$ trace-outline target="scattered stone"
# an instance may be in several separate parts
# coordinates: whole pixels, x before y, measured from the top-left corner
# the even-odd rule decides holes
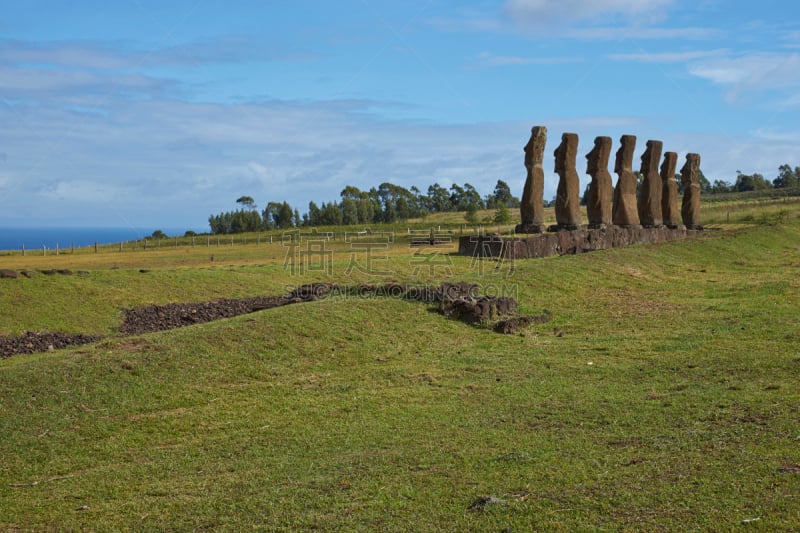
[[[0,269],[0,278],[14,279],[18,278],[20,274],[16,271],[7,269]]]
[[[21,335],[16,337],[0,337],[0,358],[7,358],[13,355],[45,352],[63,348],[70,346],[80,345],[97,342],[101,337],[78,334],[70,334],[58,332],[25,332]]]
[[[549,321],[551,315],[550,311],[544,311],[543,315],[535,316],[525,316],[517,318],[502,320],[496,323],[493,328],[495,332],[505,334],[515,334],[533,324],[543,324]]]
[[[477,299],[467,298],[459,298],[452,300],[441,300],[439,308],[439,312],[444,315],[449,317],[458,319],[470,324],[489,323],[493,318],[510,315],[516,311],[517,303],[513,298],[485,296]]]
[[[119,329],[120,333],[131,335],[165,330],[227,318],[262,310],[286,305],[293,301],[284,297],[276,297],[272,296],[237,299],[224,299],[210,302],[156,305],[152,305],[125,310],[123,321]]]
[[[501,500],[493,496],[484,496],[478,498],[471,503],[468,507],[469,510],[476,511],[483,511],[487,506],[492,505],[496,505],[502,503]]]

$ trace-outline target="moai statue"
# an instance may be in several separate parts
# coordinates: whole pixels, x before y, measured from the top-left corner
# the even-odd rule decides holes
[[[677,162],[677,153],[673,152],[665,152],[663,162],[660,169],[660,173],[662,184],[662,214],[663,224],[673,229],[679,227],[681,223],[680,213],[678,207],[678,186],[675,178],[675,174]]]
[[[700,155],[695,153],[690,153],[686,155],[686,162],[681,170],[681,182],[683,190],[683,195],[681,212],[683,224],[689,229],[702,229],[700,222],[700,204],[701,188],[699,182],[698,174],[700,165]]]
[[[638,197],[638,212],[641,225],[648,227],[658,227],[663,224],[662,213],[662,185],[658,167],[661,156],[663,143],[661,141],[647,140],[646,149],[641,157],[641,166],[640,171],[643,176],[643,180],[640,193]]]
[[[589,187],[587,205],[587,211],[590,228],[602,228],[612,223],[612,198],[613,194],[612,179],[608,169],[608,164],[612,143],[612,138],[603,136],[597,136],[594,142],[594,148],[585,156],[587,160],[587,168],[586,173],[592,177]]]
[[[579,177],[576,168],[576,161],[578,142],[577,134],[565,132],[562,136],[562,142],[554,152],[555,162],[555,172],[560,175],[555,202],[556,225],[550,229],[554,230],[577,230],[581,223],[580,204]]]
[[[615,225],[624,226],[636,226],[640,224],[637,205],[637,179],[632,169],[632,163],[636,141],[636,137],[632,135],[623,135],[620,139],[621,146],[616,153],[616,159],[614,172],[618,174],[618,180],[615,188],[612,212],[612,220]]]
[[[524,188],[520,207],[522,223],[516,227],[516,233],[541,233],[545,230],[544,219],[543,191],[544,187],[544,172],[542,166],[547,135],[547,130],[545,126],[534,126],[531,131],[531,137],[524,149],[525,155],[525,166],[527,170],[527,176]]]

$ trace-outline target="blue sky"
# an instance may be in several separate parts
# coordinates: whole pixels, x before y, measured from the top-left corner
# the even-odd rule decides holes
[[[734,182],[737,170],[775,178],[779,164],[800,165],[800,6],[796,1],[632,0],[337,1],[136,0],[124,1],[4,1],[0,17],[0,226],[149,226],[207,228],[208,214],[236,208],[239,195],[253,196],[261,208],[269,201],[287,201],[304,213],[309,203],[337,200],[345,184],[367,189],[385,181],[425,190],[431,184],[471,183],[485,196],[501,178],[519,195],[525,178],[522,150],[534,125],[548,126],[548,154],[558,145],[562,131],[580,135],[579,171],[596,135],[611,135],[616,144],[621,134],[637,135],[640,154],[647,139],[664,140],[664,150],[700,153],[706,177]],[[553,195],[557,184],[551,158],[545,161],[547,199]]]

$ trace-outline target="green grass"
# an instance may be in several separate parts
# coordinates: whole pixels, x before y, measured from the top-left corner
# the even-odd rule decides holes
[[[800,221],[790,214],[771,225],[705,234],[695,240],[517,262],[514,270],[487,268],[482,275],[469,258],[450,257],[452,277],[515,291],[524,314],[552,310],[553,321],[508,337],[440,317],[423,304],[387,299],[334,299],[270,310],[229,320],[129,338],[114,335],[120,306],[274,293],[287,285],[328,278],[345,283],[372,281],[368,273],[347,275],[348,249],[337,249],[331,274],[293,276],[282,268],[282,252],[258,260],[243,246],[231,263],[167,268],[169,256],[157,256],[162,264],[144,275],[134,268],[109,269],[100,259],[89,276],[0,280],[0,332],[43,328],[104,334],[107,340],[81,348],[0,360],[0,530],[111,530],[424,531],[727,530],[794,531],[800,527],[800,404],[797,311],[800,300]],[[442,281],[443,271],[413,275],[413,251],[401,245],[389,251],[383,265],[392,279]],[[477,499],[492,496],[491,503],[469,509]]]

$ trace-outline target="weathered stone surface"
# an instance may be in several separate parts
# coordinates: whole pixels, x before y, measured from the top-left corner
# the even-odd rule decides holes
[[[683,222],[686,227],[690,229],[702,229],[700,222],[700,203],[701,189],[698,175],[700,164],[700,155],[696,153],[690,153],[686,155],[686,161],[681,170],[681,182],[683,190],[683,195],[681,213]]]
[[[45,352],[66,347],[86,344],[95,342],[100,340],[100,337],[79,334],[75,335],[59,332],[23,332],[22,335],[14,337],[0,337],[0,359],[22,354],[30,354],[40,352]]]
[[[542,315],[534,316],[523,316],[521,317],[502,320],[496,323],[493,328],[495,332],[506,334],[513,334],[533,324],[543,324],[549,321],[551,317],[551,312],[546,309]]]
[[[580,182],[576,167],[576,161],[578,142],[578,134],[570,133],[563,133],[562,142],[554,152],[555,162],[555,171],[560,177],[557,189],[555,204],[555,212],[557,225],[555,229],[576,229],[581,225],[580,202]]]
[[[678,186],[675,178],[675,174],[677,163],[677,153],[673,152],[665,152],[663,162],[661,166],[660,172],[662,183],[662,214],[663,224],[674,229],[681,224],[681,217],[678,205]]]
[[[663,225],[662,210],[662,185],[658,167],[661,156],[663,145],[662,141],[648,140],[644,151],[641,157],[641,164],[640,171],[643,176],[643,180],[638,199],[638,211],[640,223],[647,227],[657,227]]]
[[[525,156],[524,162],[527,171],[527,175],[520,206],[521,216],[521,224],[516,227],[516,233],[541,233],[545,230],[543,197],[544,181],[543,161],[547,135],[547,129],[543,126],[534,126],[532,130],[530,139],[524,148]]]
[[[609,226],[599,229],[581,228],[577,230],[542,234],[525,238],[502,237],[495,235],[461,237],[459,241],[459,254],[476,258],[499,259],[515,259],[544,257],[556,255],[567,255],[641,244],[655,243],[681,239],[697,233],[682,226],[673,229],[663,226],[656,228],[645,228],[641,226]]]
[[[0,269],[0,278],[4,278],[15,279],[19,277],[19,273],[15,271],[7,269]]]
[[[489,322],[497,317],[511,315],[516,311],[517,303],[513,298],[505,297],[484,296],[476,299],[470,298],[462,298],[442,300],[439,306],[439,312],[444,315],[453,318],[472,324]]]
[[[603,136],[597,136],[594,142],[594,148],[585,156],[587,160],[587,168],[586,172],[592,179],[589,185],[587,204],[587,213],[590,228],[598,228],[606,226],[612,223],[612,204],[613,196],[612,177],[608,170],[608,165],[612,144],[612,138]]]
[[[614,172],[619,176],[614,192],[612,215],[613,223],[618,226],[638,226],[640,222],[638,214],[637,197],[637,180],[632,168],[632,163],[636,142],[636,136],[630,135],[622,135],[620,142],[620,147],[617,152]]]

